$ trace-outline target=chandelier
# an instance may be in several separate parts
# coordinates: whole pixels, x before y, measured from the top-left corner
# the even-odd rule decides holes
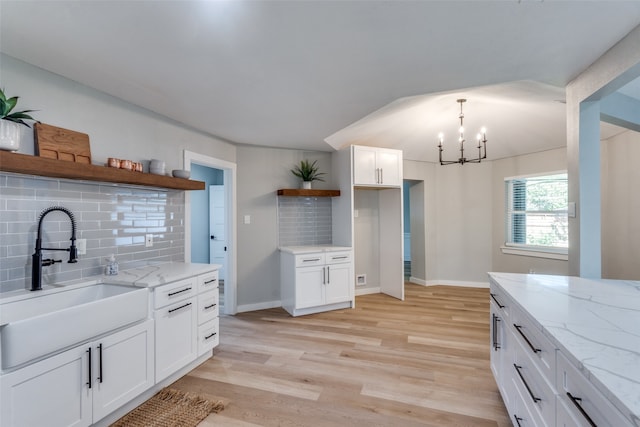
[[[479,163],[487,157],[486,152],[486,129],[483,127],[476,137],[477,139],[478,157],[471,159],[467,159],[464,155],[464,144],[465,142],[463,121],[464,117],[463,110],[463,104],[468,100],[464,99],[457,99],[457,101],[460,105],[460,112],[459,117],[460,121],[459,136],[459,144],[460,156],[458,160],[443,160],[442,156],[443,148],[444,135],[441,131],[438,136],[439,140],[438,146],[439,152],[439,160],[441,165],[459,164],[462,165],[465,163]]]

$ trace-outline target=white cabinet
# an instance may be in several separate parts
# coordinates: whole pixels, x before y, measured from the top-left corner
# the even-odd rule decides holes
[[[219,344],[218,295],[218,270],[164,285],[154,289],[154,317],[156,324],[156,382],[161,381],[212,349]]]
[[[156,333],[156,346],[155,381],[159,382],[197,358],[197,278],[192,278],[159,287],[154,290],[155,298],[155,309],[154,314]]]
[[[284,309],[294,316],[341,308],[353,307],[354,291],[352,257],[352,251],[330,251],[299,254],[287,252],[281,252],[281,296]]]
[[[361,146],[352,146],[353,152],[353,183],[357,186],[374,186],[397,187],[402,185],[402,151],[391,149]]]
[[[2,376],[1,393],[2,397],[0,423],[3,427],[24,426],[86,426],[91,425],[154,385],[153,370],[153,321],[147,321],[104,337],[96,341],[79,346]]]

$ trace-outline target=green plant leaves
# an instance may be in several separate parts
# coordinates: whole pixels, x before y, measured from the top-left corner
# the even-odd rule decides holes
[[[22,124],[28,127],[30,126],[23,120],[36,120],[28,114],[26,114],[37,110],[25,110],[17,112],[11,113],[12,110],[16,107],[19,97],[15,96],[7,99],[4,93],[4,90],[0,89],[0,119],[11,121]]]
[[[300,178],[304,181],[325,181],[321,176],[326,174],[319,171],[319,167],[316,166],[317,160],[316,160],[311,163],[305,159],[300,162],[300,164],[295,166],[291,171],[295,176]]]

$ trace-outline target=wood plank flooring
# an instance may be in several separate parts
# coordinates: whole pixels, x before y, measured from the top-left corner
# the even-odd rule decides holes
[[[406,283],[406,300],[402,302],[382,294],[365,295],[356,298],[356,308],[293,318],[280,308],[220,317],[221,341],[212,358],[172,385],[177,388],[205,394],[224,401],[227,405],[223,412],[208,416],[198,427],[223,426],[458,426],[512,426],[489,367],[489,289],[437,286],[425,287]]]

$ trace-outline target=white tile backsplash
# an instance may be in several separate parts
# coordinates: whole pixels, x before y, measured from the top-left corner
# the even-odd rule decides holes
[[[67,264],[68,253],[45,251],[45,257],[64,260],[62,263],[43,268],[43,284],[85,278],[102,274],[106,259],[111,253],[115,254],[122,270],[145,261],[184,261],[184,191],[129,187],[98,183],[82,182],[0,173],[0,292],[31,287],[31,256],[34,251],[38,220],[42,211],[51,206],[64,206],[73,212],[77,227],[76,238],[87,239],[87,255],[79,255],[79,263]],[[69,247],[70,227],[67,216],[58,212],[53,212],[45,218],[43,228],[43,247]],[[154,247],[145,248],[144,235],[148,233],[153,234]]]

